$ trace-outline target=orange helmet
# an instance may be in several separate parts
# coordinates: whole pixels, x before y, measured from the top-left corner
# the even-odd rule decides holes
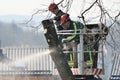
[[[60,19],[60,21],[61,25],[70,20],[69,15],[67,14],[63,14]]]
[[[49,11],[51,11],[57,7],[57,4],[53,3],[51,3],[48,8]]]

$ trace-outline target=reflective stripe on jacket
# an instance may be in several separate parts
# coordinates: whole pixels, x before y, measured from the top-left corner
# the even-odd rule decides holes
[[[77,33],[77,27],[75,22],[73,22],[74,32],[72,35],[67,37],[67,40],[70,41],[74,39],[76,37]]]

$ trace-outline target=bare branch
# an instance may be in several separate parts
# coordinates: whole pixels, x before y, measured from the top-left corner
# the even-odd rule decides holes
[[[82,12],[81,16],[83,17],[86,12],[91,9],[94,5],[95,4],[96,4],[98,0],[96,0],[92,5],[83,12]]]
[[[34,14],[32,14],[31,18],[25,23],[27,24],[32,20],[34,15],[38,14],[39,12],[43,13],[49,11],[47,10],[43,10],[45,9],[41,10],[37,10]]]
[[[58,3],[57,4],[57,5],[61,4],[64,0],[62,0]]]

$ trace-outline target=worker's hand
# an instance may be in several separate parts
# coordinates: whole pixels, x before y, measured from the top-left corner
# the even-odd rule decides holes
[[[65,38],[63,38],[62,41],[63,43],[67,43],[69,41]]]

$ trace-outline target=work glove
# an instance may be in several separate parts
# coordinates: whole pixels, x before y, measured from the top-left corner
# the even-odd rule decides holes
[[[69,41],[65,38],[63,38],[62,41],[62,43],[67,43]]]
[[[69,41],[65,38],[62,39],[63,50],[68,51],[69,49],[68,42]]]

